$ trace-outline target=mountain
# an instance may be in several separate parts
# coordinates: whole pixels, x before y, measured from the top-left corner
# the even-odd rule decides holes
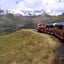
[[[14,12],[8,10],[6,11],[0,10],[1,11],[0,16],[0,34],[2,34],[16,31],[17,30],[24,28],[28,29],[31,28],[31,29],[36,28],[37,24],[40,23],[53,22],[59,22],[64,21],[64,12],[62,15],[56,16],[52,16],[48,15],[44,10],[37,11],[39,10],[35,11],[23,11],[24,15],[20,14],[14,14]],[[37,15],[37,13],[38,13],[38,14]]]
[[[15,15],[20,14],[18,15],[28,16],[32,16],[36,15],[34,16],[40,15],[46,13],[44,14],[48,14],[43,10],[37,10],[33,11],[29,10],[20,10],[22,11],[14,10],[10,10],[10,9],[5,11],[1,9],[0,8],[0,12],[3,13],[10,13]]]
[[[33,11],[25,10],[20,11],[25,15],[29,16],[33,16],[36,15],[34,16],[40,15],[44,13],[44,10],[37,10]]]
[[[36,15],[32,14],[31,15],[32,11],[28,11],[28,15],[15,14],[11,13],[9,12],[11,11],[5,11],[7,12],[3,12],[3,14],[0,14],[0,34],[2,34],[16,31],[16,30],[24,28],[33,28],[31,29],[36,28],[36,25],[41,22],[44,22],[50,19],[49,15],[48,17],[47,14],[43,13],[40,15]],[[39,12],[40,14],[40,11],[33,11],[35,12]]]

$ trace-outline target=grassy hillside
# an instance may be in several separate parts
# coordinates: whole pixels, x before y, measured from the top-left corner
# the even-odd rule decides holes
[[[64,20],[64,12],[63,14],[58,16],[53,17],[48,21],[51,22],[63,22]]]
[[[14,15],[10,13],[9,13],[2,15],[0,13],[0,35],[3,34],[10,33],[8,32],[13,32],[19,29],[26,28],[35,28],[36,24],[35,26],[35,23],[33,23],[32,18],[34,17],[30,16],[26,16],[18,15]]]
[[[6,35],[0,36],[0,64],[57,64],[57,57],[55,56],[54,51],[59,45],[59,43],[57,39],[53,37],[42,33],[43,34],[39,33],[38,33],[32,30],[28,29],[29,30],[24,29],[22,30],[20,30],[10,34]]]
[[[33,18],[33,22],[37,24],[37,23],[42,22],[43,23],[51,19],[49,18],[51,17],[49,17],[45,15],[41,15],[39,16],[35,16],[37,17]]]
[[[13,32],[24,27],[24,26],[27,22],[26,18],[24,21],[24,18],[26,17],[20,16],[14,16],[13,14],[7,13],[9,14],[1,15],[0,16],[0,35],[3,34],[4,34],[8,33]]]

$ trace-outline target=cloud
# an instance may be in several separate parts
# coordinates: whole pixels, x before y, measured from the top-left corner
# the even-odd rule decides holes
[[[1,0],[0,3],[0,8],[5,9],[5,10],[10,8],[13,9],[16,5],[15,1],[13,0]]]
[[[58,0],[58,2],[64,2],[64,0]]]
[[[16,8],[26,9],[33,10],[41,9],[42,7],[42,0],[38,1],[40,0],[25,0],[22,2],[18,3]]]
[[[44,5],[44,10],[48,13],[52,15],[56,15],[60,14],[64,12],[64,2],[60,2],[62,1],[58,2],[58,0],[51,0],[53,1],[49,0],[45,0]]]
[[[16,0],[16,4],[17,4],[22,1],[25,1],[23,0]]]
[[[55,15],[62,14],[60,13],[64,12],[64,0],[0,0],[0,8],[4,9],[6,9],[4,10],[9,9],[17,11],[15,10],[19,11],[17,13],[22,10],[34,10],[32,11],[37,10],[38,10],[42,9],[46,11],[48,14]]]

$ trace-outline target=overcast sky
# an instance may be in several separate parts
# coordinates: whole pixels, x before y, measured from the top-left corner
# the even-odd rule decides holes
[[[35,10],[39,10],[43,9],[44,10],[49,14],[53,15],[57,15],[63,13],[64,11],[64,0],[0,0],[0,8],[6,10],[8,9],[13,10],[16,12],[19,12],[19,14],[21,10],[30,10],[34,11]]]

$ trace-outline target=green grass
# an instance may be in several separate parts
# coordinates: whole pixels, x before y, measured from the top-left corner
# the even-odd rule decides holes
[[[29,29],[28,30],[26,29],[22,29],[24,30],[17,31],[13,33],[6,35],[0,36],[0,64],[53,64],[54,63],[55,64],[56,62],[55,58],[56,60],[56,58],[53,52],[53,51],[59,44],[59,43],[56,38],[56,40],[53,39],[55,38],[48,35],[41,33],[43,34],[41,34]]]

